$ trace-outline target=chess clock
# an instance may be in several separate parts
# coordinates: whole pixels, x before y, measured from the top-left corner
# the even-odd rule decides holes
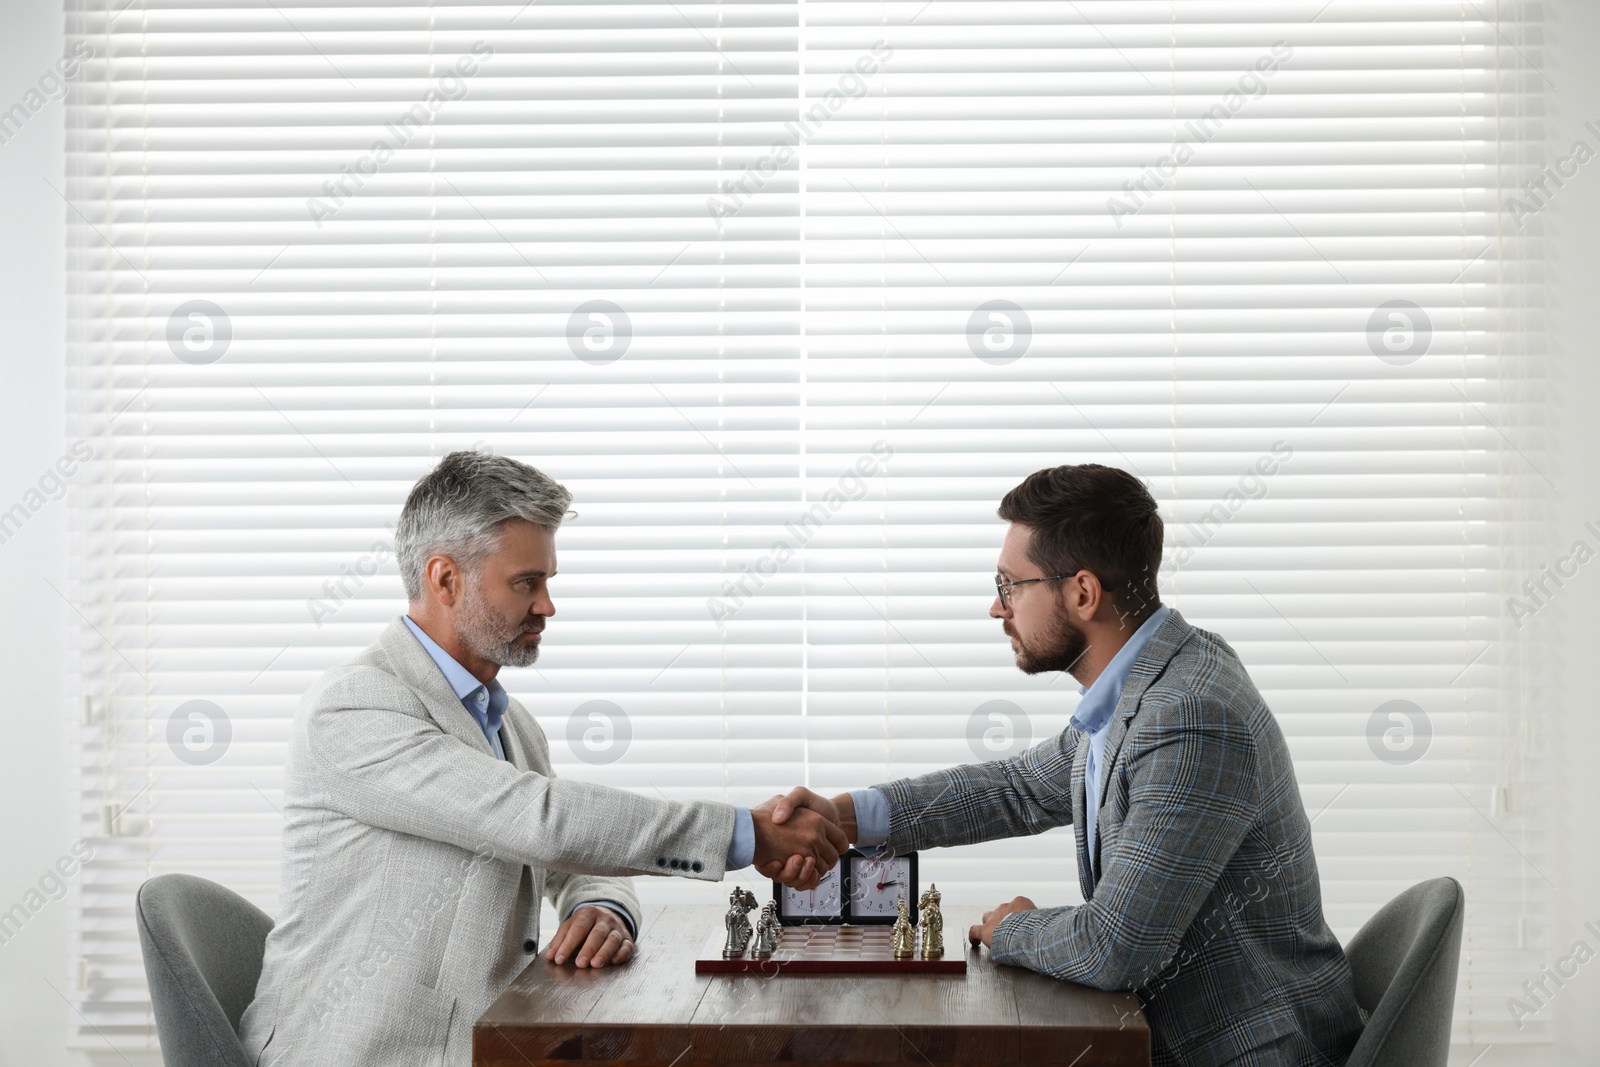
[[[861,854],[851,850],[852,856],[841,858],[840,867],[845,868],[844,894],[849,922],[857,924],[893,924],[898,916],[897,901],[902,898],[906,900],[913,925],[916,921],[918,897],[916,853],[878,857]]]
[[[812,889],[801,891],[784,886],[777,881],[773,881],[773,899],[778,902],[777,912],[780,924],[785,926],[808,925],[841,925],[844,921],[843,871],[846,861],[842,856],[840,862],[822,878],[818,885]]]
[[[912,923],[916,922],[919,896],[917,854],[913,852],[897,855],[877,856],[851,848],[813,890],[797,891],[773,882],[773,899],[778,902],[778,917],[781,925],[893,925],[898,913],[897,900],[906,899]]]

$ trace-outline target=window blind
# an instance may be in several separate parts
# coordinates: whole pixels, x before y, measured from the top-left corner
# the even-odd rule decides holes
[[[1537,25],[1519,9],[1476,3],[908,2],[373,4],[73,2],[68,28],[94,51],[68,96],[71,424],[91,455],[71,481],[82,830],[95,855],[74,884],[73,1040],[92,1047],[154,1044],[131,906],[142,879],[176,869],[216,879],[275,911],[282,759],[298,696],[404,609],[390,532],[408,487],[449,449],[485,448],[536,464],[575,491],[544,659],[504,680],[550,735],[559,772],[660,795],[754,802],[799,781],[827,792],[1015,751],[1064,727],[1078,696],[1070,679],[1019,676],[988,609],[1002,494],[1033,469],[1065,462],[1114,463],[1146,479],[1168,522],[1163,598],[1233,643],[1283,725],[1312,822],[1329,920],[1342,939],[1406,885],[1445,873],[1463,880],[1469,904],[1455,1037],[1480,1043],[1544,1039],[1551,1009],[1515,1019],[1507,1006],[1550,955],[1548,845],[1533,820],[1545,803],[1532,736],[1533,646],[1504,603],[1536,565],[1540,491],[1532,225],[1510,203],[1539,160]],[[952,902],[1079,901],[1069,832],[925,856],[922,867]]]

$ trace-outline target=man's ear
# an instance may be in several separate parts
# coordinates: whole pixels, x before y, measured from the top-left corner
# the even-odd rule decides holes
[[[1059,588],[1060,605],[1074,623],[1081,624],[1092,620],[1095,612],[1091,609],[1088,591],[1082,578],[1076,576],[1061,581]]]
[[[424,575],[426,591],[445,607],[452,607],[463,592],[462,584],[465,579],[462,570],[450,556],[438,554],[429,557],[424,566]]]
[[[1115,612],[1114,598],[1100,585],[1098,577],[1086,570],[1065,583],[1066,588],[1067,608],[1076,622],[1081,623],[1090,622],[1108,612]]]

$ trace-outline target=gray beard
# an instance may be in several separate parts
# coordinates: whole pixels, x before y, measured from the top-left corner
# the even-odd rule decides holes
[[[473,574],[465,585],[458,624],[460,637],[469,650],[479,657],[503,667],[528,667],[536,663],[540,650],[539,645],[521,646],[516,642],[522,631],[522,622],[509,623],[495,614],[477,590],[477,578]]]

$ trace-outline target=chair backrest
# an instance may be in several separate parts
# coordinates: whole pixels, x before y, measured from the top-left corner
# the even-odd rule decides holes
[[[1345,951],[1353,973],[1357,1003],[1369,1012],[1369,1020],[1347,1063],[1347,1067],[1446,1067],[1464,918],[1464,891],[1455,878],[1443,877],[1416,884],[1382,907],[1351,940]]]
[[[166,1067],[249,1067],[237,1033],[241,1016],[253,997],[261,969],[266,938],[274,921],[236,893],[204,879],[184,874],[167,874],[148,879],[137,891],[137,924],[152,1005]]]

